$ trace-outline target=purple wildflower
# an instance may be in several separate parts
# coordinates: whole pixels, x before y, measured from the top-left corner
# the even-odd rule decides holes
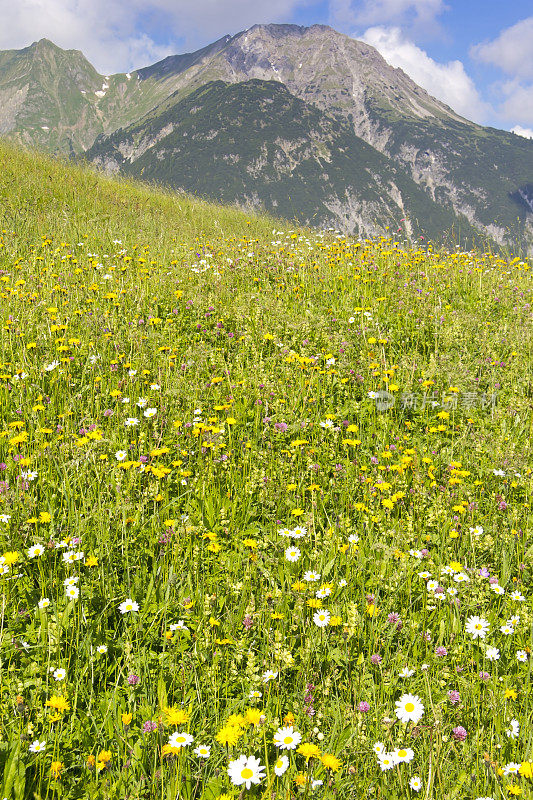
[[[467,733],[466,729],[462,726],[458,726],[454,728],[453,727],[452,733],[454,738],[458,741],[465,741],[467,737]]]

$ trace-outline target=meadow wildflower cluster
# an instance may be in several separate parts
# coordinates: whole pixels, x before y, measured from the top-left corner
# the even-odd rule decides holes
[[[390,239],[354,242],[338,235],[274,229],[270,235],[251,236],[243,218],[241,229],[226,235],[181,239],[178,223],[166,245],[138,240],[137,233],[93,236],[88,225],[69,242],[46,234],[38,241],[22,242],[15,228],[5,228],[1,237],[0,498],[1,666],[0,797],[129,798],[305,797],[490,799],[532,795],[531,624],[531,273],[527,262],[468,252],[441,253],[426,245],[403,246]],[[374,393],[426,395],[430,401],[378,410]],[[496,405],[466,407],[453,399],[464,392],[497,393]]]

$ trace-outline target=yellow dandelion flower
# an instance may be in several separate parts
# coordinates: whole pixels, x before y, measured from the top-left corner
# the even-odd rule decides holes
[[[190,713],[183,709],[177,709],[172,707],[165,710],[166,722],[169,725],[179,725],[187,723],[190,719]]]
[[[59,778],[61,772],[63,768],[63,766],[62,762],[58,761],[52,761],[51,765],[50,770],[51,777],[55,779]]]
[[[325,768],[333,771],[337,771],[340,767],[342,762],[338,758],[332,754],[324,753],[321,757],[321,761]]]
[[[309,742],[304,742],[298,747],[296,752],[302,755],[306,758],[306,761],[313,757],[320,758],[321,752],[317,745]]]
[[[260,709],[252,708],[248,708],[246,711],[245,718],[246,722],[250,724],[255,726],[259,725],[261,716],[263,715],[263,711]]]
[[[235,745],[240,737],[242,732],[241,728],[234,726],[224,726],[217,734],[215,737],[216,741],[223,745],[231,746]]]
[[[55,709],[59,712],[70,711],[70,706],[66,697],[53,695],[50,699],[45,702],[45,705],[51,708]]]

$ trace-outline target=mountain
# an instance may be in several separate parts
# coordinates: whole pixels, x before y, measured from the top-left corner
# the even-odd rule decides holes
[[[25,145],[36,146],[49,152],[78,155],[88,149],[98,135],[111,132],[140,118],[176,90],[181,73],[213,57],[227,42],[230,37],[225,37],[193,54],[172,56],[153,66],[130,73],[100,75],[80,51],[63,50],[47,39],[43,39],[21,50],[0,51],[0,134]]]
[[[396,228],[408,217],[408,233],[436,237],[455,226],[457,237],[472,242],[476,233],[465,219],[459,231],[457,217],[449,210],[432,201],[401,168],[355,134],[350,125],[323,114],[318,108],[295,97],[280,82],[254,79],[240,83],[209,82],[181,100],[179,92],[140,121],[96,141],[86,154],[86,158],[111,173],[120,173],[230,203],[254,207],[309,225],[336,225],[360,235],[384,233],[387,225]]]
[[[430,230],[455,228],[533,251],[533,141],[469,122],[417,85],[401,70],[392,68],[373,47],[343,35],[326,26],[257,25],[234,36],[226,36],[194,53],[173,56],[130,74],[100,76],[78,51],[63,51],[44,39],[23,50],[0,53],[0,133],[54,152],[83,153],[101,165],[223,199],[229,195],[240,204],[259,203],[284,214],[312,220],[330,219],[345,230],[384,229],[403,207],[410,216],[415,213],[414,230],[420,228],[423,215],[413,211],[423,196]],[[192,141],[197,148],[207,125],[214,90],[222,103],[218,120],[229,138],[233,137],[223,179],[219,168],[196,174],[186,164],[183,147]],[[268,119],[270,106],[254,81],[280,84],[296,101],[288,106],[305,117],[287,128],[290,111]],[[241,123],[228,110],[245,95],[258,117],[252,121],[254,148],[263,136],[263,158],[252,157]],[[301,138],[311,134],[334,154],[331,163],[312,155],[311,138],[305,156]],[[209,147],[202,149],[202,157],[216,158],[221,166],[223,135],[221,128]],[[296,162],[278,143],[299,143]],[[359,184],[357,177],[362,158],[370,158],[369,169]],[[251,88],[231,94],[227,85],[251,83]],[[187,120],[193,106],[180,103],[195,96],[200,108]],[[291,199],[302,191],[305,204],[297,209]],[[270,97],[279,111],[287,95]],[[351,157],[336,148],[341,139],[346,149],[354,148]],[[309,109],[319,110],[323,123],[317,124]],[[330,164],[317,180],[316,164]],[[277,190],[272,176],[285,175]],[[207,95],[196,92],[209,86]]]

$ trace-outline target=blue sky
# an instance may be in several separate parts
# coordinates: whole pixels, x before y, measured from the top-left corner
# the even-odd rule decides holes
[[[170,54],[197,49],[227,33],[233,34],[256,23],[281,22],[308,25],[321,22],[355,38],[362,39],[375,46],[390,63],[403,69],[419,84],[467,117],[483,124],[514,130],[522,135],[533,135],[533,9],[531,0],[400,0],[270,0],[266,3],[247,0],[71,0],[0,0],[2,19],[10,21],[0,29],[0,49],[21,48],[43,37],[49,38],[61,47],[81,49],[102,74],[131,70],[154,62]]]

